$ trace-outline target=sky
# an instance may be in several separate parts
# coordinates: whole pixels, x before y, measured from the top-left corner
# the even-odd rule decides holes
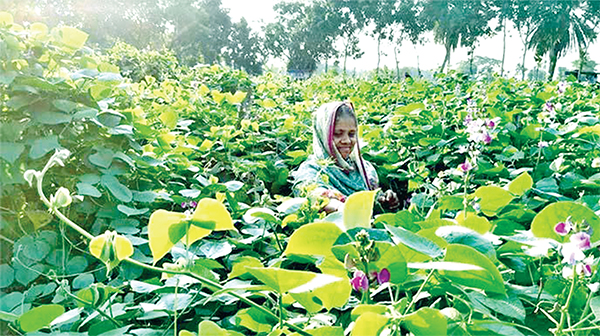
[[[415,67],[419,65],[422,70],[430,70],[438,68],[442,64],[445,54],[445,49],[442,45],[433,43],[432,34],[427,34],[421,39],[423,43],[416,46],[406,40],[400,49],[399,60],[399,67]],[[272,9],[274,5],[282,0],[222,0],[223,7],[229,9],[229,15],[235,23],[244,16],[254,31],[260,31],[262,26],[268,23],[276,21],[276,12]],[[347,59],[347,70],[357,72],[374,69],[377,64],[377,43],[375,39],[364,34],[360,39],[359,46],[364,53],[363,58],[356,60]],[[521,62],[523,51],[523,45],[515,29],[509,29],[507,36],[505,67],[506,75],[512,76],[517,74],[516,68]],[[479,45],[475,50],[475,55],[489,57],[500,60],[502,56],[502,34],[480,40]],[[380,67],[386,66],[392,69],[396,68],[392,44],[382,42],[381,50],[388,55],[381,57]],[[562,67],[573,69],[572,62],[579,58],[577,50],[573,49],[558,60],[556,70]],[[468,48],[459,48],[451,53],[451,68],[456,68],[459,62],[468,59]],[[600,38],[588,48],[590,58],[600,64]],[[535,67],[534,50],[528,50],[525,65],[528,70]],[[280,60],[273,60],[272,65],[281,67],[285,64]],[[542,64],[542,69],[547,70],[547,56]],[[595,71],[600,71],[598,66]]]

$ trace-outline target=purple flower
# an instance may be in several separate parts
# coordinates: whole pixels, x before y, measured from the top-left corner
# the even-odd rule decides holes
[[[187,208],[188,204],[187,202],[182,202],[181,205],[182,208]]]
[[[553,112],[554,110],[554,105],[552,103],[548,102],[546,102],[544,106],[544,110],[545,110],[549,112]]]
[[[463,172],[467,172],[473,169],[473,167],[469,161],[467,159],[465,162],[459,165],[458,169]]]
[[[585,276],[591,276],[592,274],[591,266],[588,264],[584,264],[583,267],[583,272]]]
[[[494,120],[489,120],[486,122],[486,126],[489,128],[493,128],[497,125],[496,124]]]
[[[584,250],[590,249],[591,248],[590,235],[585,232],[580,232],[573,234],[570,238],[570,242],[576,245],[579,249]]]
[[[492,142],[492,138],[490,134],[488,133],[484,133],[483,138],[483,142],[486,144],[490,144]]]
[[[364,272],[360,271],[355,271],[354,274],[353,278],[351,280],[351,284],[355,291],[365,291],[369,288],[369,283],[367,277]]]
[[[389,282],[391,276],[389,271],[385,268],[378,272],[377,275],[377,280],[379,284],[381,284]]]
[[[562,236],[564,236],[568,234],[573,228],[572,224],[568,221],[564,222],[560,222],[555,225],[554,230],[556,233]]]
[[[188,205],[190,208],[196,208],[197,206],[197,202],[193,201],[190,201]]]

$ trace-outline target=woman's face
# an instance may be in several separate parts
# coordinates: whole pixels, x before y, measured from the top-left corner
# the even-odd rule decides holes
[[[348,158],[353,149],[356,144],[357,140],[356,136],[357,132],[357,126],[355,121],[353,117],[348,116],[344,116],[336,120],[334,128],[334,132],[333,137],[334,144],[338,151],[344,159]]]

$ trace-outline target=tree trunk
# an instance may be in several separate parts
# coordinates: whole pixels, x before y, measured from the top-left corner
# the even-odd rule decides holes
[[[551,51],[549,57],[549,62],[548,77],[548,81],[552,81],[554,75],[555,67],[556,69],[557,57],[557,50],[555,46]]]
[[[522,60],[522,65],[521,63],[522,69],[521,68],[522,73],[522,80],[524,80],[525,74],[525,62],[527,50],[527,47],[524,47],[524,50]]]
[[[416,44],[413,44],[415,51],[415,52],[417,59],[417,63],[418,77],[421,78],[421,73],[419,59],[419,55],[417,51]]]
[[[381,39],[381,35],[379,35],[377,41],[377,61],[376,72],[376,76],[378,76],[380,61],[381,52],[380,49]]]
[[[448,63],[449,66],[450,59],[451,47],[449,43],[446,43],[445,47],[446,51],[446,54],[440,70],[441,73],[443,73],[445,68]]]
[[[394,46],[394,53],[396,69],[397,79],[399,82],[400,78],[399,67],[399,63],[397,55],[397,46]]]
[[[343,69],[343,74],[346,75],[346,64],[348,52],[349,40],[348,41],[345,46],[344,56]]]
[[[506,27],[507,21],[505,16],[503,19],[504,23],[503,24],[503,48],[501,64],[501,76],[503,76],[504,67],[505,61],[506,43]]]

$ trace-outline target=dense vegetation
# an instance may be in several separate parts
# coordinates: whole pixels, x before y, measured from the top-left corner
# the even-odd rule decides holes
[[[596,40],[600,21],[600,2],[593,0],[397,0],[375,1],[339,0],[281,1],[274,6],[277,16],[274,22],[267,22],[257,31],[253,31],[245,19],[233,22],[221,0],[106,0],[92,5],[73,0],[3,0],[3,9],[17,13],[17,22],[45,22],[50,25],[65,24],[81,28],[92,35],[89,40],[103,48],[111,48],[118,39],[136,47],[159,51],[165,48],[173,50],[180,63],[192,66],[198,63],[223,63],[257,75],[272,56],[285,60],[288,71],[298,72],[304,75],[313,73],[321,63],[326,67],[336,64],[345,73],[347,58],[360,58],[364,52],[358,36],[366,34],[378,42],[378,58],[383,53],[395,56],[397,77],[401,75],[399,60],[414,49],[408,44],[424,43],[431,34],[435,42],[445,47],[445,57],[440,56],[441,73],[448,67],[451,53],[459,47],[469,48],[468,68],[470,73],[485,71],[485,67],[493,64],[502,76],[507,69],[504,63],[507,52],[522,54],[522,61],[518,70],[524,80],[527,70],[536,77],[540,72],[543,57],[547,60],[547,69],[541,71],[551,80],[555,75],[557,60],[573,48],[579,53],[578,71],[594,71],[595,62],[588,52],[589,46]],[[492,62],[475,54],[479,41],[497,34],[503,35],[502,53]],[[507,36],[511,31],[522,43],[507,50]],[[535,55],[536,65],[526,64],[526,56],[531,50]],[[371,67],[379,69],[379,60]],[[477,62],[486,62],[477,70]]]
[[[452,72],[438,75],[432,81],[407,79],[400,82],[386,72],[371,80],[325,74],[300,82],[270,73],[258,77],[220,66],[182,67],[171,53],[142,53],[124,44],[101,56],[85,46],[88,35],[76,28],[14,24],[11,14],[0,12],[0,78],[1,98],[0,165],[1,200],[0,331],[11,334],[130,335],[250,335],[376,335],[382,333],[401,335],[564,335],[597,333],[600,305],[597,294],[600,229],[600,86],[575,82],[526,82],[497,76],[485,81]],[[365,157],[375,163],[384,186],[393,188],[407,200],[404,210],[371,218],[374,193],[364,192],[349,197],[345,211],[325,218],[316,211],[324,200],[291,195],[289,175],[310,152],[311,112],[323,102],[350,99],[357,107]]]

